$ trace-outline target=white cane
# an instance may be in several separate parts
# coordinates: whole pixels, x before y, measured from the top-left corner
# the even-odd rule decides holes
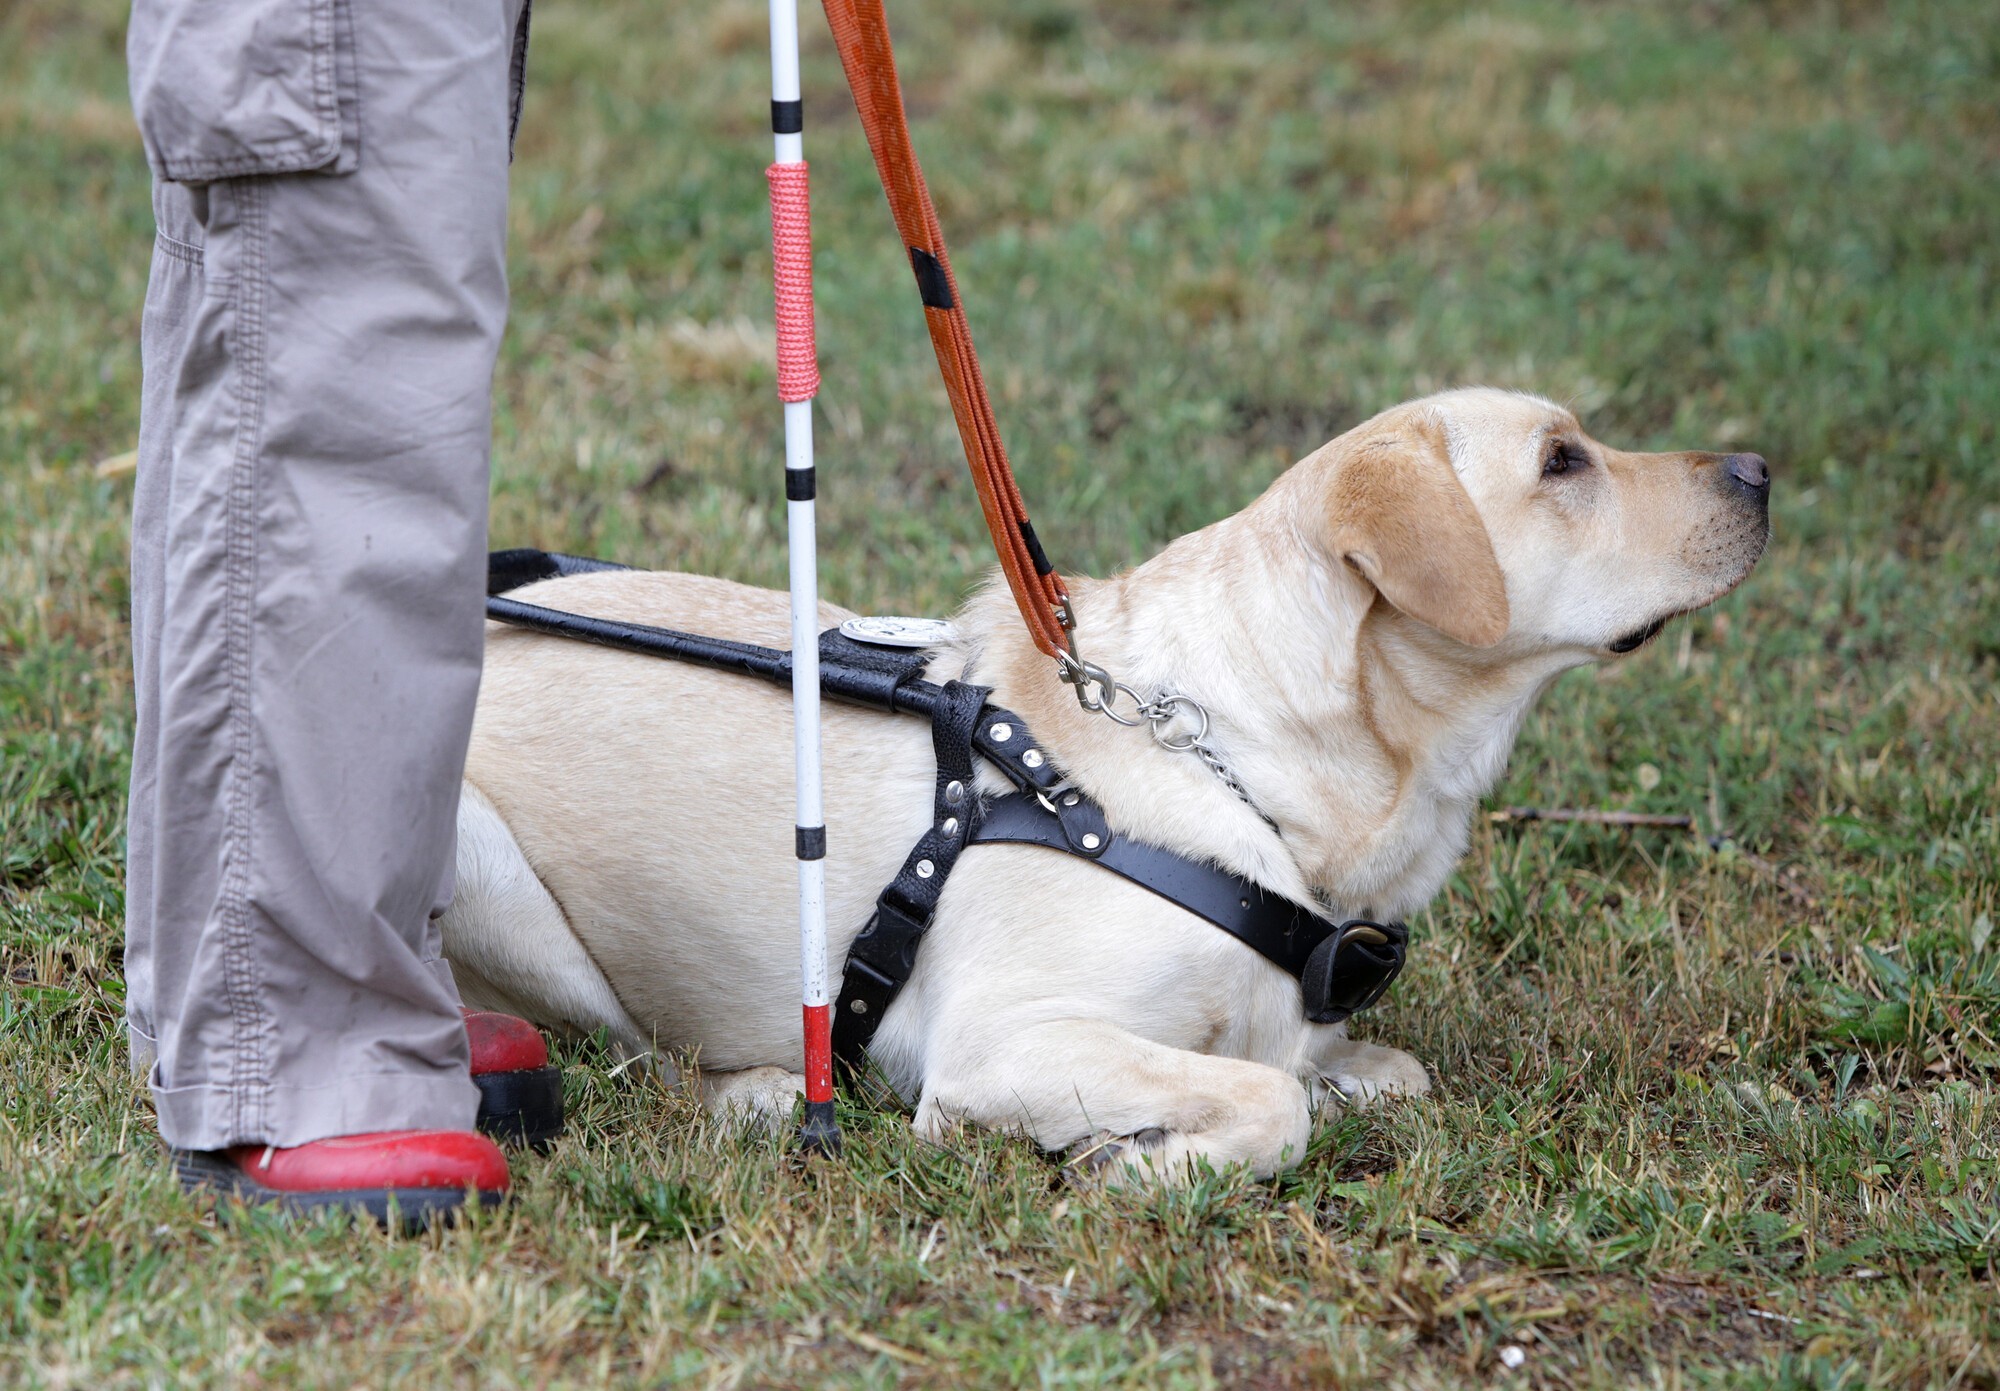
[[[838,1152],[841,1137],[834,1114],[824,888],[825,830],[822,797],[812,402],[819,385],[814,338],[808,173],[803,153],[796,0],[770,0],[774,161],[766,171],[771,191],[779,394],[783,401],[793,668],[796,822],[806,1101],[801,1141],[811,1151]]]

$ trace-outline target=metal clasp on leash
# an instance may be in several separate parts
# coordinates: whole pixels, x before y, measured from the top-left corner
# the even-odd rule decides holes
[[[1082,660],[1076,653],[1072,634],[1069,651],[1057,653],[1060,679],[1073,686],[1079,705],[1086,711],[1104,714],[1115,722],[1128,727],[1135,727],[1142,723],[1147,703],[1136,690],[1118,681],[1099,665]],[[1119,714],[1114,706],[1120,693],[1129,697],[1138,709],[1138,716],[1129,717]]]

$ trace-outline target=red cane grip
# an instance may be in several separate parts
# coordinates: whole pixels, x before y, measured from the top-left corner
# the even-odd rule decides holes
[[[804,1036],[806,1048],[805,1075],[806,1080],[805,1093],[808,1103],[831,1103],[833,1096],[833,1082],[830,1021],[830,1006],[822,1005],[803,1005]]]
[[[820,382],[816,358],[807,162],[775,163],[766,169],[771,196],[779,394],[784,402],[802,402],[816,395]]]

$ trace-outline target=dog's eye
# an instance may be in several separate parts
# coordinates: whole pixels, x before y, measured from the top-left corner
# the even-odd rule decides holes
[[[1587,468],[1590,462],[1589,457],[1581,448],[1572,443],[1560,441],[1554,444],[1545,460],[1542,472],[1544,477],[1567,474]]]

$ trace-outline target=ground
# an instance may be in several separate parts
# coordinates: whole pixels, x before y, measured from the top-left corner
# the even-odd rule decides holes
[[[1530,722],[1495,803],[1693,814],[1699,833],[1482,821],[1449,891],[1415,923],[1411,971],[1357,1030],[1434,1065],[1431,1099],[1322,1121],[1304,1165],[1268,1183],[1222,1175],[1170,1197],[1094,1192],[1018,1142],[968,1135],[946,1150],[914,1143],[895,1111],[846,1110],[847,1158],[808,1166],[763,1139],[726,1133],[588,1043],[566,1049],[572,1130],[550,1155],[520,1158],[514,1207],[420,1239],[214,1215],[177,1194],[119,1045],[120,800],[131,727],[123,572],[130,480],[97,466],[133,445],[150,209],[123,89],[119,0],[17,0],[0,11],[0,1381],[16,1384],[458,1384],[2000,1387],[2000,564],[2000,23],[1987,0],[1445,4],[895,3],[911,109],[1021,481],[1060,566],[1104,573],[1249,500],[1284,464],[1381,406],[1450,383],[1519,385],[1574,403],[1598,436],[1625,447],[1758,449],[1776,466],[1775,542],[1746,588],[1618,667],[1561,681]],[[494,537],[782,584],[782,507],[769,309],[763,8],[601,2],[539,5],[512,215],[515,311],[497,382]],[[913,297],[821,20],[807,12],[806,101],[819,241],[824,588],[856,607],[941,612],[980,576],[984,545]]]

